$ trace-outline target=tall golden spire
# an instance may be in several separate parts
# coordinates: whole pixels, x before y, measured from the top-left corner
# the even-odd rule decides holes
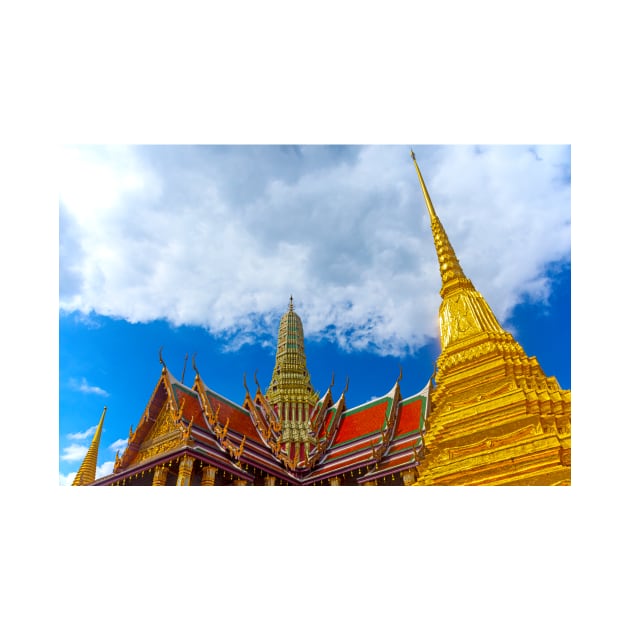
[[[87,485],[95,481],[99,446],[101,434],[107,408],[105,405],[90,446],[72,484],[74,486]]]
[[[413,160],[429,214],[442,282],[440,293],[443,299],[440,309],[440,332],[443,349],[452,342],[474,333],[487,332],[504,332],[484,298],[475,288],[463,271],[441,222],[435,211],[426,186],[415,158],[415,154],[411,150],[411,156]]]
[[[309,440],[308,434],[309,428],[308,422],[313,406],[318,402],[318,394],[314,391],[306,364],[302,321],[295,311],[291,296],[288,309],[281,318],[278,335],[276,359],[271,381],[266,393],[267,400],[275,407],[283,427],[283,442],[305,442]]]

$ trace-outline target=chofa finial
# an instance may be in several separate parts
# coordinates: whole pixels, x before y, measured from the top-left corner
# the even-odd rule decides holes
[[[248,396],[250,396],[246,378],[246,371],[243,376],[243,385],[245,389]]]
[[[257,387],[257,390],[260,391],[261,389],[260,384],[257,378],[257,368],[254,372],[254,381]]]

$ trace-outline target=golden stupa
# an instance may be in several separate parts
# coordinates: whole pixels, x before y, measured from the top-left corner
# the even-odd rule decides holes
[[[571,392],[560,388],[556,379],[545,376],[535,356],[529,358],[512,336],[501,327],[489,306],[464,273],[435,210],[412,150],[412,155],[430,218],[442,282],[441,292],[442,301],[439,311],[441,353],[437,361],[435,385],[430,394],[430,409],[423,438],[423,458],[417,468],[418,479],[415,485],[570,485],[571,457]]]

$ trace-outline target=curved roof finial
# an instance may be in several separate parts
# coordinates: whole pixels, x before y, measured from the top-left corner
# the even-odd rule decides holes
[[[334,385],[335,381],[335,377],[334,370],[332,373],[331,382],[328,389],[331,390]]]
[[[191,360],[192,366],[197,376],[197,377],[201,378],[196,364],[195,358],[197,353],[194,353]]]
[[[243,384],[245,389],[248,396],[250,396],[250,394],[247,383],[246,378],[246,371],[243,376]]]
[[[346,379],[346,384],[342,393],[344,394],[347,393],[349,387],[349,383],[350,379],[348,375]]]
[[[403,370],[402,365],[400,365],[399,370],[399,375],[396,381],[396,383],[398,383],[402,380],[403,376]]]
[[[259,391],[261,390],[259,382],[257,378],[257,368],[254,373],[254,381],[257,387],[258,392]]]
[[[162,353],[163,347],[162,345],[159,350],[159,360],[165,370],[167,367],[163,359]]]
[[[187,362],[188,358],[188,353],[186,353],[185,356],[184,360],[184,364],[182,374],[180,381],[183,385],[184,382],[184,379],[185,375]]]

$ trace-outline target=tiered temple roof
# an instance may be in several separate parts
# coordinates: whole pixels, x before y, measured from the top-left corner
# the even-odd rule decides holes
[[[128,444],[122,456],[117,456],[112,474],[92,482],[96,485],[135,484],[144,479],[144,485],[149,485],[156,470],[170,465],[172,473],[166,484],[177,482],[177,463],[185,456],[193,457],[197,465],[192,474],[192,481],[201,480],[204,466],[215,468],[215,485],[240,481],[257,485],[272,484],[313,485],[346,478],[354,483],[386,481],[415,465],[427,408],[428,386],[421,392],[407,399],[401,399],[398,380],[385,396],[351,409],[345,409],[345,392],[333,403],[330,389],[314,404],[309,420],[311,442],[305,451],[292,450],[282,440],[282,420],[259,388],[253,398],[247,389],[242,406],[207,388],[198,371],[192,388],[182,383],[164,366],[155,389],[135,430],[131,430]]]

